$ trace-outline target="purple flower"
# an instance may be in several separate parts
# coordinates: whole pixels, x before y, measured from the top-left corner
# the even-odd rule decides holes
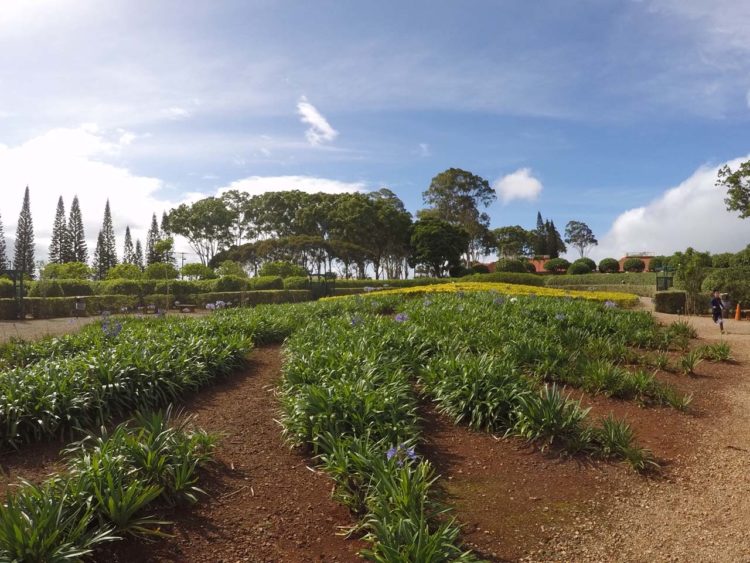
[[[617,306],[615,302],[610,300],[608,300],[604,303],[604,307],[609,309],[616,308]]]
[[[408,447],[404,444],[399,444],[388,449],[386,453],[387,460],[390,460],[396,457],[396,462],[399,467],[403,465],[405,461],[416,461],[417,457],[414,446]]]
[[[358,315],[355,315],[350,318],[350,325],[353,327],[359,326],[365,323],[362,317]]]
[[[561,321],[565,319],[565,315],[560,313],[559,313],[555,315],[555,319],[559,321]]]
[[[404,322],[408,320],[408,315],[405,313],[400,313],[395,316],[395,321],[398,322]]]
[[[464,297],[465,293],[462,291],[457,291],[456,294],[459,297]]]
[[[424,299],[423,304],[425,307],[429,307],[432,303],[433,302],[429,299]]]
[[[501,305],[503,304],[505,300],[501,297],[496,297],[493,299],[493,303],[496,305]]]
[[[102,323],[102,329],[105,335],[110,338],[114,338],[118,336],[121,331],[123,327],[121,323],[117,321],[112,322],[109,318],[105,318],[107,319]]]

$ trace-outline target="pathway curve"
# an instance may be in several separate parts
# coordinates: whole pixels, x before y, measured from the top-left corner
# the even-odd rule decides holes
[[[560,535],[560,540],[550,545],[546,553],[538,553],[529,560],[542,561],[683,561],[688,562],[721,561],[750,561],[750,368],[750,322],[729,320],[726,324],[729,333],[723,337],[710,318],[689,317],[702,340],[717,341],[723,338],[732,345],[735,358],[740,362],[740,375],[733,386],[724,386],[721,391],[727,408],[720,412],[711,414],[712,419],[699,436],[691,437],[695,443],[693,458],[677,470],[669,481],[644,480],[632,494],[616,500],[602,522],[586,521],[581,523],[578,530]],[[672,315],[655,314],[663,322],[671,322],[679,318]]]

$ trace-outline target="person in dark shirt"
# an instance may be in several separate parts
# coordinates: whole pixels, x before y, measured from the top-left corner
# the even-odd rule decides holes
[[[722,334],[724,334],[723,318],[723,314],[724,304],[723,304],[718,290],[714,289],[713,293],[713,297],[711,301],[711,306],[713,319],[715,323],[719,325]]]

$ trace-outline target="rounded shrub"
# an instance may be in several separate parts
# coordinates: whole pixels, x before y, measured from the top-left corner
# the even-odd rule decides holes
[[[105,278],[109,280],[122,279],[140,279],[143,277],[143,273],[138,265],[123,263],[115,266],[109,269]]]
[[[577,261],[570,265],[567,271],[567,274],[572,275],[577,275],[590,274],[592,271],[590,266],[585,262],[581,261]]]
[[[63,297],[64,295],[62,287],[58,280],[50,279],[52,280],[41,280],[34,283],[29,292],[29,297]]]
[[[14,289],[13,282],[8,279],[0,278],[0,298],[14,298]]]
[[[473,264],[471,268],[474,274],[486,274],[490,273],[489,268],[487,265],[479,263],[475,264]]]
[[[216,280],[215,291],[218,292],[226,292],[245,291],[250,288],[249,279],[237,276],[227,275],[229,276],[224,276]],[[283,281],[282,286],[283,288]]]
[[[619,272],[620,268],[619,261],[613,258],[603,258],[599,263],[599,272],[604,273],[615,273]]]
[[[582,257],[578,259],[573,263],[584,263],[588,265],[590,269],[591,272],[595,272],[597,268],[597,266],[595,262],[591,259],[587,257]]]
[[[214,279],[218,277],[213,269],[200,263],[188,263],[183,266],[180,271],[182,276],[198,280]]]
[[[94,288],[92,283],[86,280],[76,279],[61,279],[57,281],[61,287],[63,292],[63,295],[67,297],[86,296],[90,296],[94,294]]]
[[[263,277],[268,276],[277,276],[282,278],[295,277],[306,277],[308,274],[307,270],[303,267],[287,261],[266,262],[259,270],[258,275]]]
[[[100,295],[120,295],[139,296],[144,294],[144,288],[142,282],[135,280],[125,280],[107,280],[100,282],[97,286],[97,293]]]
[[[284,289],[284,282],[282,278],[277,276],[258,276],[260,277],[255,277],[249,280],[250,287],[254,290]]]
[[[178,277],[178,271],[172,264],[166,263],[159,262],[148,265],[144,273],[144,278],[154,280],[175,279]]]
[[[645,262],[639,258],[632,257],[625,260],[623,264],[623,270],[627,272],[643,272],[645,269]]]
[[[544,269],[549,272],[556,273],[562,273],[566,271],[570,267],[570,263],[566,260],[562,258],[554,258],[547,261],[544,265]]]
[[[514,259],[499,259],[495,264],[495,271],[500,272],[505,272],[526,273],[527,271],[526,263],[520,260]]]
[[[284,278],[283,285],[284,289],[308,289],[310,283],[308,277],[296,276],[291,277]]]

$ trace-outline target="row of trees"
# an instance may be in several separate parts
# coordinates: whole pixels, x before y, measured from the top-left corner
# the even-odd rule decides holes
[[[72,202],[69,215],[66,216],[64,201],[60,195],[57,204],[48,254],[48,264],[89,264],[89,255],[79,200],[76,195]],[[149,265],[163,262],[174,263],[174,256],[166,226],[166,214],[160,227],[154,213],[148,234],[145,256],[140,240],[133,241],[129,226],[126,227],[122,259],[122,263],[136,265],[142,270]],[[32,218],[29,187],[27,185],[17,225],[13,263],[13,268],[33,277],[36,268],[33,218]],[[102,225],[98,234],[96,246],[92,258],[93,277],[104,280],[108,271],[119,263],[113,224],[109,201],[106,201]],[[0,270],[9,269],[10,263],[8,259],[2,220],[0,216]]]

